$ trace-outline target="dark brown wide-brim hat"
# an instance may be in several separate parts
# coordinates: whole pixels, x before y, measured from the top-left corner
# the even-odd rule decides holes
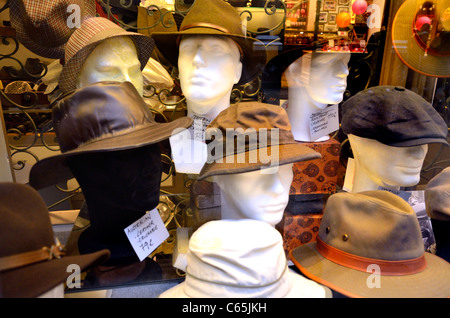
[[[54,1],[42,0],[11,0],[9,4],[11,24],[15,29],[17,38],[27,49],[40,56],[53,59],[63,59],[64,55],[66,42],[76,29],[67,23],[71,19],[71,15],[76,14],[78,11],[71,10],[71,5],[78,5],[80,16],[80,22],[89,17],[95,17],[96,13],[95,0],[58,0]]]
[[[375,190],[356,193],[335,193],[327,201],[316,241],[298,247],[290,251],[290,258],[304,275],[348,297],[377,298],[450,298],[450,264],[436,255],[424,251],[422,236],[417,217],[411,206],[399,196],[385,190]]]
[[[73,273],[72,269],[68,271],[68,265],[78,265],[82,272],[106,261],[111,253],[106,249],[93,253],[74,256],[65,256],[63,246],[56,243],[47,207],[37,191],[29,186],[23,184],[6,182],[0,184],[0,298],[24,298],[37,297],[64,282]]]
[[[242,74],[238,84],[242,84],[252,81],[263,70],[267,57],[266,49],[263,43],[257,39],[247,36],[243,33],[241,19],[239,13],[228,3],[222,0],[196,0],[191,7],[182,22],[178,32],[155,32],[151,34],[156,43],[157,48],[161,53],[173,66],[177,67],[178,64],[179,44],[182,35],[204,35],[230,38],[237,43],[241,50]]]
[[[321,154],[299,142],[295,141],[291,130],[291,126],[286,112],[283,107],[257,102],[246,102],[244,103],[234,104],[221,112],[208,126],[205,133],[205,137],[208,148],[207,160],[200,172],[198,179],[204,179],[211,176],[248,172],[280,165],[321,158]],[[275,154],[278,162],[267,162]],[[220,152],[213,151],[217,145],[224,151]],[[227,153],[227,149],[232,149],[232,152]],[[244,144],[240,144],[239,140],[244,141]]]
[[[447,15],[450,5],[450,0],[406,0],[398,10],[394,19],[392,29],[392,38],[393,46],[398,56],[403,63],[411,69],[417,72],[429,76],[450,78],[450,21]],[[430,23],[424,23],[420,30],[416,29],[422,25],[418,19],[426,19]]]
[[[172,134],[184,128],[188,128],[192,123],[192,119],[188,117],[182,117],[166,123],[156,122],[153,114],[132,83],[128,82],[99,82],[87,86],[65,95],[52,104],[52,117],[55,133],[61,150],[61,154],[40,160],[31,168],[29,180],[30,185],[37,189],[43,188],[71,178],[70,169],[66,166],[65,161],[68,157],[89,153],[117,151],[142,147],[168,139]]]
[[[103,17],[94,17],[84,20],[81,26],[71,36],[66,44],[65,55],[65,62],[58,81],[59,87],[63,92],[70,92],[77,88],[78,76],[85,61],[96,47],[103,42],[108,39],[125,36],[131,38],[135,43],[142,71],[144,69],[150,57],[155,45],[153,39],[143,34],[127,31],[113,22]]]

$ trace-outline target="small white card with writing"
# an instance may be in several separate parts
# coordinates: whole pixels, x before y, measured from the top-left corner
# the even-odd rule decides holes
[[[149,212],[126,228],[124,230],[140,261],[144,259],[163,243],[169,236],[169,234],[165,226],[157,209],[155,209]]]
[[[318,112],[311,114],[310,119],[310,132],[311,140],[316,140],[321,137],[325,136],[339,129],[338,107],[337,103],[324,109]]]

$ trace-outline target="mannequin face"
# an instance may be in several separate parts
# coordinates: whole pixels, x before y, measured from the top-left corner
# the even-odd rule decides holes
[[[89,154],[85,154],[72,157],[67,160],[69,166],[81,187],[88,203],[91,200],[98,202],[106,201],[105,206],[111,206],[118,209],[129,210],[139,210],[144,211],[153,209],[159,204],[159,194],[161,178],[161,153],[158,145],[150,145],[145,147],[127,150],[108,152],[102,152]]]
[[[289,192],[293,177],[292,164],[286,164],[278,167],[268,168],[262,174],[260,170],[249,172],[217,176],[214,179],[222,190],[222,194],[233,209],[234,208],[237,212],[236,218],[249,219],[254,219],[266,222],[274,226],[281,221],[286,206],[289,200]],[[222,217],[228,212],[222,211]]]
[[[349,135],[349,139],[355,159],[357,165],[360,167],[361,171],[355,171],[355,173],[362,173],[372,180],[380,186],[389,187],[404,187],[416,185],[420,180],[420,172],[428,149],[428,145],[424,145],[408,147],[394,147],[382,144],[376,140]]]
[[[192,111],[197,114],[202,115],[208,114],[218,103],[223,102],[229,104],[230,95],[233,85],[239,81],[242,70],[242,64],[240,61],[240,53],[237,44],[233,41],[229,39],[216,36],[190,36],[183,37],[180,43],[178,65],[181,88]]]
[[[143,79],[140,62],[138,58],[138,53],[133,40],[126,36],[122,36],[105,40],[101,43],[93,50],[85,61],[82,67],[79,75],[77,87],[80,88],[93,83],[104,81],[117,81],[122,82],[129,81],[135,86],[140,95],[143,95]]]
[[[323,108],[330,104],[336,104],[342,101],[347,84],[346,80],[349,73],[348,69],[348,65],[351,55],[350,53],[307,53],[290,65],[286,74],[287,81],[290,87],[300,86],[304,86],[311,100],[319,107]]]

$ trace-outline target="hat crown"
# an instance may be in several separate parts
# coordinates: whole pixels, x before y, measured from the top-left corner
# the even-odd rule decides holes
[[[374,139],[384,144],[391,146],[413,146],[436,142],[447,144],[447,138],[448,130],[447,125],[444,120],[431,104],[418,94],[402,87],[394,86],[376,86],[367,89],[356,94],[343,103],[342,108],[342,118],[341,125],[342,131],[346,134],[353,134],[360,137]]]
[[[259,287],[276,283],[286,270],[286,257],[282,245],[282,238],[278,231],[265,222],[254,220],[219,220],[206,223],[192,235],[189,244],[187,272],[197,278],[207,281],[213,284],[248,287]]]
[[[424,249],[420,227],[415,213],[411,206],[402,198],[392,193],[382,190],[354,193],[338,193],[331,195],[326,204],[318,235],[323,242],[339,250],[358,256],[372,259],[394,261],[414,259],[423,255]]]
[[[49,247],[54,243],[53,232],[45,203],[36,191],[28,186],[16,183],[0,183],[0,218],[2,221],[0,223],[0,257],[8,256],[38,250],[45,246]]]
[[[240,16],[236,9],[228,3],[222,0],[196,0],[191,7],[185,18],[183,20],[180,29],[182,31],[188,28],[195,27],[210,27],[223,32],[235,35],[245,36],[242,29],[242,24]]]
[[[135,88],[130,82],[101,82],[89,85],[65,96],[53,104],[52,114],[56,133],[61,151],[64,152],[75,149],[81,145],[101,139],[118,135],[147,126],[155,124],[154,117],[150,110],[146,106],[144,101]]]
[[[450,167],[447,167],[438,174],[431,179],[426,186],[425,191],[425,205],[427,214],[430,218],[445,221],[450,221]]]

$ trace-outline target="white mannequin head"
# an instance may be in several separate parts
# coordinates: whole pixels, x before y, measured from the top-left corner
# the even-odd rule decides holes
[[[179,52],[178,65],[181,89],[186,97],[188,111],[208,118],[212,120],[224,109],[229,107],[231,91],[234,84],[238,83],[242,72],[242,64],[240,60],[240,53],[238,45],[229,38],[216,36],[186,36],[182,38],[179,48]]]
[[[355,162],[355,171],[352,192],[359,192],[369,190],[377,190],[379,186],[390,189],[398,189],[401,187],[406,187],[413,186],[419,183],[421,170],[428,148],[427,144],[417,146],[405,147],[395,147],[386,145],[381,143],[376,140],[360,137],[349,133],[348,137],[352,149]]]
[[[212,181],[216,182],[221,189],[222,208],[222,219],[254,219],[262,221],[274,226],[282,220],[282,217],[289,200],[289,192],[293,177],[292,164],[281,165],[281,166],[248,172],[225,175],[214,176]]]
[[[351,53],[322,53],[308,52],[289,65],[284,74],[288,85],[288,106],[287,111],[292,127],[292,131],[295,139],[299,141],[311,141],[309,128],[311,114],[319,111],[331,104],[336,104],[342,101],[347,83],[347,77],[349,73],[347,65],[350,59]],[[324,137],[316,141],[322,141],[328,139],[328,135]]]
[[[140,95],[143,95],[143,79],[140,62],[138,58],[138,53],[133,40],[126,36],[121,36],[108,39],[99,44],[90,54],[84,63],[79,74],[77,85],[78,89],[87,85],[102,81],[117,81],[122,82],[129,81],[135,86]]]
[[[323,108],[330,104],[335,104],[341,102],[347,85],[348,65],[351,55],[350,53],[323,53],[307,52],[291,64],[287,69],[285,74],[290,90],[296,90],[300,87],[304,87],[311,102],[318,108]]]

